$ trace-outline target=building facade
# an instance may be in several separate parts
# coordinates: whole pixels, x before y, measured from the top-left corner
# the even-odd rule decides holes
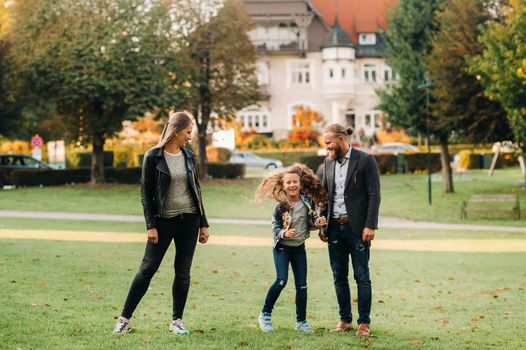
[[[383,35],[385,28],[385,12],[387,7],[361,6],[361,13],[352,10],[353,4],[366,3],[365,0],[317,0],[244,0],[244,6],[256,25],[249,35],[258,50],[257,75],[260,86],[261,100],[258,105],[248,107],[238,112],[237,117],[244,130],[252,129],[259,133],[267,134],[278,140],[287,138],[294,122],[293,116],[297,107],[306,107],[322,115],[327,122],[337,122],[352,126],[357,132],[361,130],[368,136],[381,126],[382,114],[376,107],[379,99],[374,91],[395,79],[392,70],[383,60]],[[368,0],[369,4],[383,0]]]

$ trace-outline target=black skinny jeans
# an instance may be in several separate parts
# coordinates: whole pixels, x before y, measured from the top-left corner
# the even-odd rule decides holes
[[[186,302],[190,284],[190,270],[197,241],[200,222],[198,214],[182,214],[172,218],[157,218],[157,226],[159,241],[155,244],[148,240],[145,251],[144,257],[137,273],[131,285],[121,316],[130,319],[140,301],[148,289],[151,280],[153,276],[158,269],[165,254],[172,240],[175,242],[176,254],[175,253],[174,265],[175,276],[172,288],[173,304],[173,319],[182,318]]]

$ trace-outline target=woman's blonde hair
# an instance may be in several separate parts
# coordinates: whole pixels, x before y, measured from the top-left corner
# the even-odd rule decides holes
[[[174,112],[170,117],[162,132],[160,140],[156,147],[163,147],[172,140],[176,133],[181,131],[187,128],[188,126],[193,125],[193,121],[191,115],[187,112]]]
[[[283,178],[286,174],[297,174],[300,178],[301,188],[301,192],[312,197],[316,204],[320,207],[324,207],[327,201],[328,197],[327,193],[324,189],[320,181],[310,168],[303,164],[296,163],[286,168],[279,169],[271,173],[264,178],[256,190],[255,198],[256,204],[261,204],[264,199],[273,199],[286,206],[290,206],[284,189]]]

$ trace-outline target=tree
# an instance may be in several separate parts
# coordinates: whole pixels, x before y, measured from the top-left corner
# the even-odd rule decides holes
[[[479,39],[485,47],[484,52],[473,59],[472,64],[472,74],[479,74],[486,93],[490,98],[499,101],[503,106],[508,114],[508,119],[523,155],[526,155],[526,88],[525,79],[521,75],[525,67],[526,47],[526,5],[525,1],[510,0],[510,5],[505,8],[504,20],[494,19],[483,32]]]
[[[477,40],[482,28],[494,16],[495,12],[491,6],[492,0],[450,0],[443,3],[443,9],[437,13],[436,19],[440,29],[432,37],[432,51],[426,58],[428,73],[434,85],[429,89],[433,99],[431,106],[433,130],[443,130],[449,133],[454,131],[471,142],[501,141],[510,137],[511,133],[505,112],[500,103],[488,99],[484,94],[482,86],[476,76],[469,72],[469,60],[473,57],[482,53],[484,48]],[[447,172],[450,163],[442,157],[442,169],[446,171],[445,176],[451,176],[451,171]],[[446,143],[441,142],[441,146],[445,147]],[[452,178],[450,183],[453,190]]]
[[[13,79],[14,63],[9,56],[10,47],[11,47],[9,40],[6,35],[10,23],[6,9],[4,5],[4,1],[0,0],[0,135],[6,136],[14,134],[17,131],[16,124],[20,117],[20,105],[16,97],[16,93],[13,84]]]
[[[432,50],[431,37],[438,29],[435,19],[436,11],[443,0],[431,0],[427,1],[415,0],[400,0],[398,5],[389,15],[388,22],[389,30],[386,34],[385,56],[386,62],[399,77],[399,81],[391,85],[386,89],[379,91],[380,104],[379,109],[388,113],[389,121],[394,125],[405,128],[412,134],[425,133],[430,126],[430,131],[438,140],[441,146],[441,156],[444,172],[444,192],[454,192],[449,159],[448,144],[449,130],[438,128],[433,128],[433,124],[428,124],[426,96],[429,92],[422,89],[423,83],[429,76],[426,66],[426,58]]]
[[[31,99],[54,101],[59,114],[64,117],[66,123],[77,132],[82,131],[93,145],[92,183],[104,182],[103,159],[104,140],[121,130],[123,120],[135,118],[156,107],[163,111],[172,104],[179,91],[174,84],[177,75],[171,35],[172,22],[163,3],[144,0],[97,0],[87,1],[65,0],[29,0],[14,2],[13,23],[11,31],[12,42],[17,44],[13,47],[13,55],[19,66],[23,92]]]
[[[175,22],[180,24],[178,42],[179,51],[178,56],[184,63],[184,74],[179,77],[185,81],[188,88],[184,107],[195,115],[198,132],[200,171],[203,178],[207,176],[206,155],[206,142],[211,112],[223,117],[231,117],[237,111],[258,101],[258,88],[255,72],[256,51],[247,34],[253,24],[238,0],[226,0],[221,7],[221,1],[209,1],[179,0],[173,3],[173,7],[176,18]]]

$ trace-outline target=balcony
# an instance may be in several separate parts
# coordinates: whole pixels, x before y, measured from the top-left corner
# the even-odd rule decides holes
[[[258,52],[297,52],[307,49],[300,46],[300,40],[280,39],[256,39],[252,41],[256,47]]]

